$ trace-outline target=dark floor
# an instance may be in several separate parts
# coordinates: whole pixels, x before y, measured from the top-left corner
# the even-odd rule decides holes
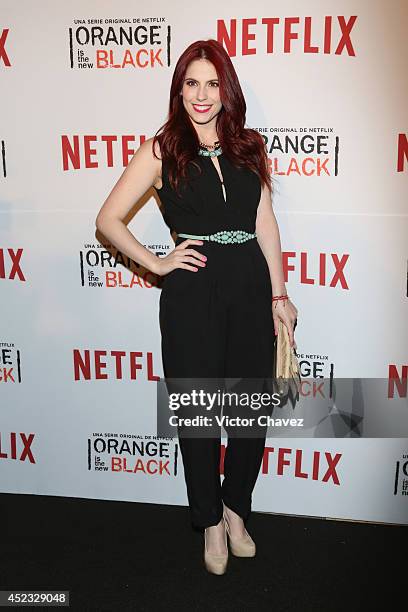
[[[241,559],[230,556],[227,573],[222,576],[210,575],[203,567],[202,534],[190,527],[187,507],[45,496],[0,494],[1,512],[0,589],[70,590],[70,609],[115,611],[130,610],[144,611],[203,610],[329,612],[363,610],[393,610],[396,596],[405,596],[408,532],[406,527],[334,521],[256,513],[251,514],[247,527],[257,544],[257,556],[252,559]]]

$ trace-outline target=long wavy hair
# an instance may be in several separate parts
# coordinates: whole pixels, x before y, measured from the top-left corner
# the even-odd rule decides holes
[[[251,168],[259,177],[262,185],[266,185],[272,191],[271,179],[268,167],[268,161],[264,139],[258,131],[245,127],[246,113],[246,104],[237,75],[231,60],[221,44],[213,39],[196,41],[188,46],[178,59],[171,82],[168,119],[157,131],[153,140],[153,152],[158,141],[162,161],[167,164],[169,181],[173,189],[179,190],[180,179],[188,180],[187,166],[190,162],[200,168],[195,160],[199,146],[198,135],[184,106],[181,92],[187,69],[191,62],[198,59],[206,59],[213,64],[217,73],[222,107],[216,117],[216,130],[224,155],[238,168]]]

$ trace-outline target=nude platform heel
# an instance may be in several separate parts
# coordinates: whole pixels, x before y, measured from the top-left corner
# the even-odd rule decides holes
[[[232,537],[230,531],[227,519],[225,513],[223,516],[226,528],[226,532],[228,533],[230,548],[234,556],[239,557],[254,557],[256,553],[256,547],[255,543],[245,528],[245,536],[240,538]]]
[[[227,553],[220,555],[208,552],[207,548],[206,537],[206,530],[204,530],[204,561],[206,569],[211,573],[218,575],[224,574],[226,570],[228,561],[228,550],[226,529],[224,519],[223,521],[224,525],[225,545],[226,543]]]

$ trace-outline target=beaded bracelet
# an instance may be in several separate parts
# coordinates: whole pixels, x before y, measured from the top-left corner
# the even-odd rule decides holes
[[[272,297],[272,301],[274,301],[287,299],[290,297],[286,294],[281,294],[283,295],[277,296]]]

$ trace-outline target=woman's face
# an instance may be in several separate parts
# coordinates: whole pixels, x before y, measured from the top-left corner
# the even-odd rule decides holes
[[[220,112],[222,106],[219,93],[219,83],[217,73],[214,66],[210,61],[203,59],[199,59],[191,62],[188,67],[185,76],[182,89],[183,104],[192,121],[198,124],[206,124],[215,119],[216,115]]]

